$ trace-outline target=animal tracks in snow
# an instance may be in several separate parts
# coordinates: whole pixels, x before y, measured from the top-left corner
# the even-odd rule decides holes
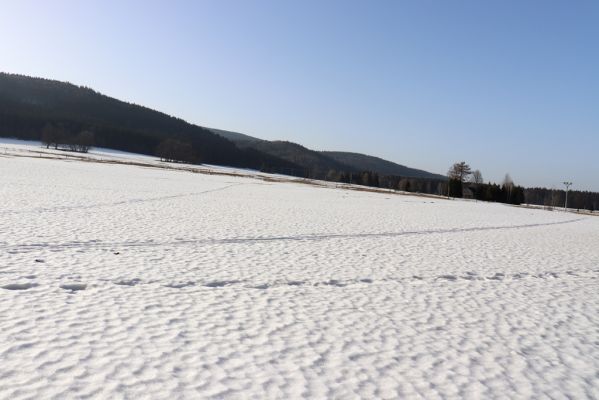
[[[59,287],[65,290],[69,290],[73,292],[84,290],[87,288],[87,284],[81,283],[67,283],[59,285]]]
[[[134,248],[193,245],[251,244],[268,242],[311,241],[337,240],[342,239],[396,238],[406,236],[423,235],[454,234],[474,232],[526,229],[531,228],[574,223],[583,220],[580,218],[565,221],[517,225],[495,226],[483,226],[464,228],[457,228],[422,230],[391,232],[344,234],[312,234],[285,236],[269,236],[247,237],[188,239],[180,238],[170,241],[161,242],[153,240],[145,241],[106,242],[97,240],[56,243],[50,242],[44,243],[0,244],[0,248],[12,254],[26,253],[43,249],[53,251],[60,251],[77,249],[92,250],[102,250],[120,248]],[[121,253],[110,250],[114,254]]]
[[[134,278],[132,279],[128,279],[118,280],[114,282],[116,285],[127,286],[134,286],[138,285],[141,281],[142,280],[138,278]]]
[[[323,281],[306,281],[292,280],[286,281],[282,280],[273,282],[251,283],[246,280],[223,280],[198,283],[192,281],[177,283],[170,283],[163,286],[178,289],[193,286],[199,286],[207,288],[227,288],[225,287],[259,289],[264,290],[285,287],[335,287],[342,288],[355,285],[384,284],[395,283],[413,283],[418,284],[433,283],[437,281],[458,282],[486,281],[490,283],[492,282],[525,279],[557,279],[566,275],[571,276],[580,276],[572,271],[569,271],[563,274],[559,274],[554,272],[545,272],[536,274],[522,273],[510,274],[498,273],[486,275],[480,275],[474,272],[467,272],[462,275],[447,274],[429,277],[415,276],[403,278],[385,278],[381,279],[363,278],[345,280],[331,279]]]
[[[19,214],[37,214],[45,212],[64,212],[88,210],[101,208],[112,207],[142,203],[158,202],[182,198],[193,197],[203,195],[228,189],[237,186],[243,185],[248,183],[236,183],[224,186],[193,193],[187,193],[164,196],[160,196],[152,198],[136,198],[106,203],[101,203],[82,205],[47,207],[43,207],[19,211],[11,210],[0,212],[0,214],[8,213]]]
[[[221,287],[229,286],[241,283],[241,281],[237,280],[225,280],[221,281],[215,281],[209,282],[203,285],[206,287],[214,288]]]
[[[210,289],[227,288],[240,288],[265,290],[286,287],[290,288],[309,287],[335,287],[342,288],[357,285],[404,283],[421,284],[431,284],[437,282],[445,282],[449,283],[460,282],[464,283],[478,281],[494,282],[527,279],[559,279],[567,276],[587,278],[591,275],[597,275],[599,270],[582,272],[567,271],[563,273],[545,272],[535,274],[525,273],[506,274],[497,272],[493,274],[481,275],[474,272],[468,272],[461,274],[446,274],[427,277],[415,275],[409,277],[387,278],[376,279],[370,278],[344,279],[346,280],[331,279],[322,281],[281,280],[270,282],[252,283],[247,280],[219,280],[199,282],[190,280],[184,281],[174,281],[162,284],[163,287],[174,289],[182,289],[192,287],[201,287]],[[156,281],[143,282],[140,278],[105,280],[115,285],[125,287],[142,286],[157,283]],[[40,285],[35,282],[20,282],[3,285],[0,288],[13,291],[26,290]],[[77,282],[59,284],[60,288],[73,292],[85,290],[89,285]],[[35,279],[37,275],[24,275],[21,279]]]
[[[28,282],[24,283],[15,283],[9,284],[2,286],[3,289],[10,290],[25,290],[38,286],[38,284],[34,282]]]
[[[165,284],[164,286],[170,288],[179,289],[192,286],[195,286],[195,282],[191,281],[186,281],[188,282],[178,282]]]

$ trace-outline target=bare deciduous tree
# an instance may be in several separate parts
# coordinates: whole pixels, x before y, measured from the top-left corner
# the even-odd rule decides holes
[[[89,131],[83,131],[77,135],[66,140],[68,149],[72,151],[78,152],[87,153],[92,146],[94,142],[94,134]]]
[[[52,145],[56,143],[56,131],[55,127],[51,124],[47,123],[44,127],[42,131],[41,138],[42,143],[46,146],[47,149]]]
[[[85,130],[80,133],[77,137],[76,141],[78,146],[78,151],[82,152],[87,153],[94,143],[94,136],[93,132]]]
[[[193,150],[191,144],[174,139],[169,138],[160,143],[156,150],[157,155],[160,157],[161,161],[172,162],[190,162],[194,161],[194,157]]]
[[[447,196],[462,197],[463,195],[463,184],[472,172],[470,167],[465,161],[461,161],[463,162],[454,163],[447,173],[449,179],[448,182],[448,189]]]
[[[41,136],[41,140],[44,145],[48,148],[52,145],[56,151],[59,145],[64,144],[65,139],[66,135],[64,126],[61,124],[55,125],[51,123],[47,123],[42,130]]]
[[[463,161],[458,163],[454,163],[452,167],[448,170],[448,178],[459,181],[461,183],[465,182],[465,181],[472,173],[470,166],[465,162]]]
[[[471,182],[473,185],[472,190],[474,190],[475,198],[480,200],[481,196],[481,188],[483,184],[483,180],[482,173],[478,169],[473,172],[472,171]]]
[[[512,179],[509,174],[506,174],[503,181],[503,187],[506,193],[506,200],[509,202],[512,196],[512,192],[514,187],[514,183]]]
[[[479,185],[483,184],[483,179],[482,174],[478,169],[473,172],[472,171],[472,175],[471,180],[473,184]]]

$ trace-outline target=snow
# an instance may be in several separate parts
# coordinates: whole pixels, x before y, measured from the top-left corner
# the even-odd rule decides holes
[[[281,176],[266,180],[261,173],[208,166],[167,166],[150,157],[96,150],[81,159],[69,159],[63,152],[41,149],[37,143],[3,141],[0,152],[0,398],[109,398],[113,399],[242,398],[599,398],[599,221],[597,217],[476,202],[359,191],[300,183]]]

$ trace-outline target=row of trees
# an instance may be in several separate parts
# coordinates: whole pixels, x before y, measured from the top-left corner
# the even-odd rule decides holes
[[[390,189],[408,192],[412,192],[432,194],[441,194],[446,192],[446,182],[441,180],[424,178],[403,177],[394,175],[385,175],[372,171],[363,171],[358,173],[354,173],[330,171],[327,176],[327,180],[373,187]]]
[[[156,155],[160,157],[161,161],[170,162],[176,162],[199,163],[201,162],[199,155],[194,150],[191,144],[189,143],[174,139],[166,139],[157,146]]]
[[[537,188],[528,188],[524,189],[526,202],[528,204],[542,205],[548,208],[561,207],[565,206],[565,198],[566,194],[564,190],[559,189]],[[595,192],[570,190],[568,193],[568,207],[575,209],[583,209],[593,211],[599,210],[599,193]]]
[[[473,170],[464,160],[453,164],[448,171],[448,190],[447,195],[451,197],[462,197],[473,198],[478,200],[518,204],[525,202],[525,192],[522,186],[515,185],[509,174],[506,174],[504,179],[501,185],[493,183],[484,183],[482,173],[478,170]]]
[[[54,125],[50,123],[47,123],[42,130],[41,139],[42,142],[47,148],[54,147],[54,149],[66,149],[72,151],[87,153],[94,144],[94,133],[88,130],[83,130],[77,133],[68,130],[62,125]]]
[[[453,165],[449,171],[447,180],[437,179],[406,177],[380,174],[373,171],[364,171],[356,172],[340,171],[331,169],[325,175],[319,174],[315,170],[301,169],[289,169],[263,168],[262,172],[279,173],[316,179],[324,179],[330,181],[411,192],[457,197],[463,197],[486,201],[500,202],[514,204],[520,204],[525,201],[524,188],[515,184],[508,174],[502,184],[484,183],[482,173],[478,170],[473,171],[467,163],[461,162]]]

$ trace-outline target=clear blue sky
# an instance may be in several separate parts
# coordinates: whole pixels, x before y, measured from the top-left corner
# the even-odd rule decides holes
[[[561,187],[562,180],[573,180],[574,188],[599,190],[599,1],[304,1],[226,1],[24,1],[0,0],[0,70],[73,82],[93,88],[111,96],[151,107],[201,125],[233,130],[267,139],[287,139],[318,150],[341,150],[362,152],[442,174],[454,161],[464,160],[482,171],[485,180],[501,181],[507,171],[518,184]]]

